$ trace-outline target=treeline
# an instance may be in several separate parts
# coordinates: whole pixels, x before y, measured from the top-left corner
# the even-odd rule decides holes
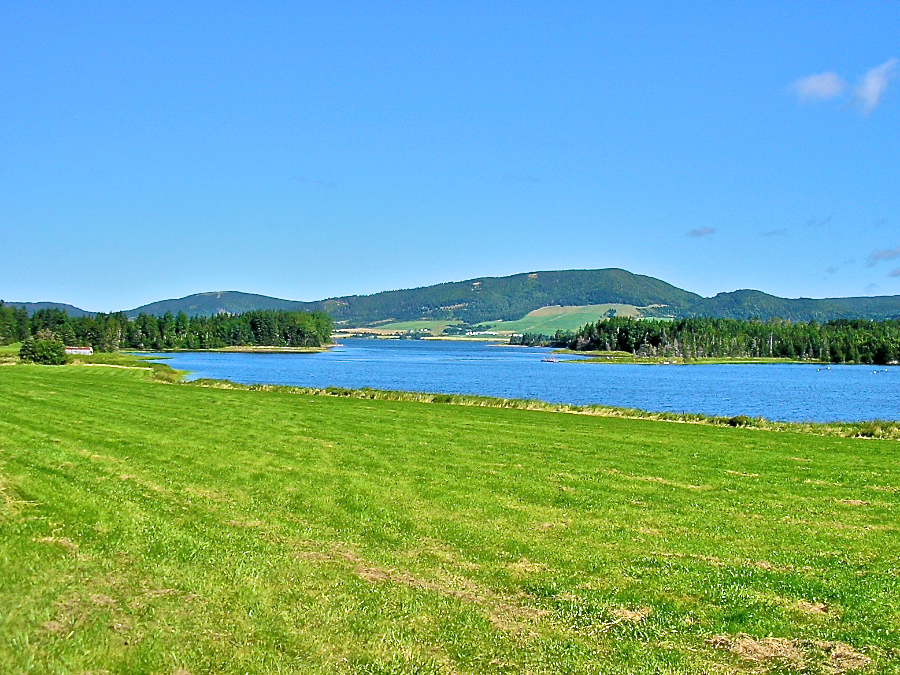
[[[236,315],[220,314],[209,317],[189,317],[183,311],[174,316],[170,313],[158,317],[142,313],[130,321],[124,313],[98,314],[93,316],[69,317],[65,311],[57,309],[41,309],[29,317],[24,309],[0,303],[0,344],[19,342],[36,336],[58,340],[68,345],[92,346],[95,351],[110,352],[122,349],[209,349],[233,346],[319,347],[329,343],[333,328],[332,318],[324,312],[254,311]]]
[[[840,319],[823,323],[812,322],[790,322],[775,318],[766,321],[706,318],[693,318],[668,321],[614,317],[586,325],[574,333],[558,333],[547,341],[551,345],[581,351],[619,351],[632,353],[638,356],[696,358],[763,358],[770,357],[842,363],[889,364],[900,362],[900,320],[877,321]],[[535,343],[534,336],[523,336],[522,343]]]

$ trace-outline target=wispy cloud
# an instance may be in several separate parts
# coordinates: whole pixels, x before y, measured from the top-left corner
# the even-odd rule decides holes
[[[827,100],[835,98],[845,91],[847,84],[840,76],[833,72],[825,72],[805,77],[799,78],[791,85],[791,89],[796,95],[800,104],[812,101]]]
[[[687,233],[687,236],[692,237],[698,238],[707,237],[712,235],[718,230],[715,228],[705,227],[691,230]]]
[[[878,106],[884,92],[890,83],[896,76],[900,60],[892,58],[886,62],[867,71],[854,89],[854,97],[866,117],[870,116]]]
[[[822,219],[813,218],[807,219],[807,226],[814,227],[820,227],[829,224],[832,220],[834,216],[833,213]]]
[[[831,266],[824,270],[826,274],[831,275],[835,274],[839,269],[839,267],[835,266]]]
[[[779,229],[772,230],[761,233],[761,236],[766,237],[773,237],[782,236],[786,234],[788,228],[781,228]]]
[[[868,118],[878,107],[885,92],[892,80],[896,78],[900,69],[900,58],[890,58],[885,62],[870,69],[857,79],[857,83],[850,92],[852,103]],[[843,96],[848,89],[848,83],[836,72],[828,71],[799,78],[792,83],[787,90],[795,95],[799,104],[832,100]]]
[[[890,277],[900,277],[900,267],[892,271],[888,273]]]
[[[878,227],[882,227],[888,224],[889,222],[888,218],[884,217],[876,221],[875,226]]]
[[[885,249],[874,251],[868,256],[867,266],[872,267],[883,261],[892,260],[900,258],[900,247],[892,249]]]
[[[865,288],[865,292],[870,293],[876,291],[879,287],[880,286],[876,283],[869,283]]]

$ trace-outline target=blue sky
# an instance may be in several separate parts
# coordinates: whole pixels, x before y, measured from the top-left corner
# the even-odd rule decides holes
[[[807,3],[505,2],[1,3],[0,12],[0,299],[68,302],[88,310],[111,311],[203,291],[236,290],[304,300],[539,270],[620,267],[706,295],[748,287],[791,298],[900,294],[900,1]]]

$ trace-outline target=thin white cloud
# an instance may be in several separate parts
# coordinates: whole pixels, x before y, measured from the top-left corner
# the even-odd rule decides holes
[[[811,101],[828,100],[835,98],[843,93],[847,86],[846,82],[840,76],[833,72],[825,72],[797,79],[790,88],[796,95],[800,104]]]
[[[900,277],[900,268],[893,270],[889,273],[890,278],[891,277]]]
[[[807,225],[811,227],[820,227],[829,224],[833,220],[834,212],[823,219],[811,218],[807,220]]]
[[[868,256],[867,266],[871,267],[876,265],[880,262],[900,258],[900,247],[892,249],[885,249],[874,251]]]
[[[715,228],[704,227],[702,228],[694,229],[688,232],[687,236],[699,238],[709,236],[715,233],[718,230]]]
[[[853,95],[857,103],[866,117],[870,116],[878,106],[884,92],[890,83],[896,76],[900,60],[892,58],[884,63],[867,71],[854,89]]]

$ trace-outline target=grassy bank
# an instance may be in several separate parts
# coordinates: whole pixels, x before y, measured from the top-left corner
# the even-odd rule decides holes
[[[152,380],[166,371],[123,361],[88,366],[0,367],[0,672],[308,673],[551,673],[900,672],[900,583],[898,579],[900,480],[897,442],[844,438],[474,405],[424,405],[413,400],[304,394],[293,391],[170,385]]]
[[[646,420],[714,426],[740,427],[764,430],[852,438],[900,439],[900,421],[878,420],[855,422],[781,422],[743,415],[728,417],[713,416],[696,413],[659,412],[599,405],[576,405],[524,399],[506,399],[474,395],[343,388],[336,387],[310,388],[285,385],[242,384],[224,380],[200,379],[189,382],[190,386],[251,391],[262,391],[308,395],[454,405],[472,407],[500,408]]]

